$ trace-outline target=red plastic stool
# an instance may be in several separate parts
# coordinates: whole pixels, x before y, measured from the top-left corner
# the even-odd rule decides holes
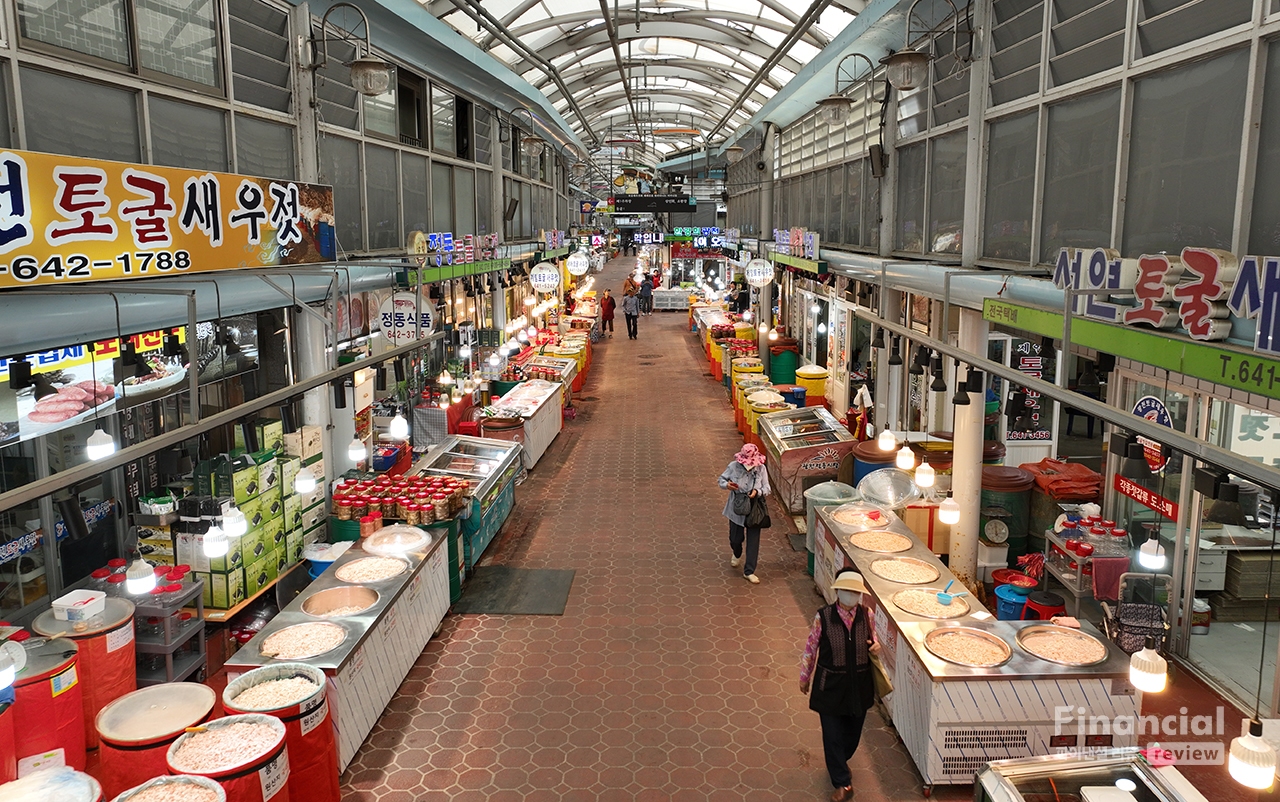
[[[1048,620],[1056,615],[1061,615],[1066,613],[1064,599],[1057,594],[1045,591],[1038,591],[1030,594],[1027,599],[1022,616],[1022,620]]]

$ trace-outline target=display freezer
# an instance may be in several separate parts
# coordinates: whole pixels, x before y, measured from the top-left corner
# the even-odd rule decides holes
[[[539,369],[555,373],[564,388],[564,397],[566,401],[571,397],[571,390],[575,380],[579,374],[579,367],[576,359],[566,357],[548,356],[537,356],[529,360],[526,367]]]
[[[473,484],[470,508],[461,519],[459,535],[461,540],[459,579],[473,568],[504,523],[513,506],[515,479],[521,468],[520,456],[522,444],[507,441],[456,435],[448,438],[429,452],[410,469],[411,475],[445,475],[469,480]]]
[[[974,790],[974,802],[1208,802],[1205,796],[1197,790],[1172,766],[1151,766],[1137,748],[1129,748],[996,761],[979,770]]]
[[[885,532],[903,536],[910,546],[897,553],[867,551],[852,544],[858,529],[841,523],[833,517],[841,507],[819,507],[815,527],[815,581],[828,602],[835,600],[831,584],[837,569],[849,565],[863,575],[868,591],[864,598],[875,610],[876,638],[882,645],[881,660],[894,688],[884,701],[895,727],[928,788],[936,784],[968,784],[989,761],[1045,755],[1069,748],[1135,746],[1134,729],[1086,739],[1086,723],[1094,715],[1113,721],[1134,719],[1140,711],[1141,695],[1128,681],[1129,657],[1086,622],[1080,631],[1101,645],[1102,659],[1090,665],[1063,665],[1034,656],[1020,644],[1037,627],[1052,626],[1040,621],[999,621],[974,598],[964,598],[970,609],[964,616],[940,620],[909,613],[894,602],[895,594],[906,589],[942,589],[955,577],[892,512]],[[940,658],[925,642],[935,630],[960,627],[975,631],[982,638],[1003,643],[1008,655],[1003,663],[987,668],[967,667]],[[872,566],[877,560],[901,557],[930,568],[937,577],[921,585],[904,584],[881,577]]]
[[[524,463],[527,468],[533,468],[562,428],[563,385],[559,381],[553,382],[535,379],[526,381],[511,390],[495,404],[496,408],[516,414],[525,419]]]
[[[771,484],[789,512],[799,514],[806,511],[804,492],[816,484],[835,479],[842,461],[857,443],[852,436],[826,408],[817,406],[765,414],[758,418],[758,430],[767,452],[767,465]]]
[[[354,587],[337,579],[334,573],[346,564],[370,556],[358,547],[348,550],[225,664],[229,681],[255,668],[271,664],[276,661],[261,654],[261,646],[269,636],[292,625],[322,621],[336,623],[346,631],[346,638],[338,647],[312,658],[284,662],[302,662],[322,669],[328,678],[328,698],[337,735],[340,773],[347,767],[444,618],[450,606],[447,555],[445,540],[434,537],[424,552],[403,554],[408,567],[400,574],[387,580],[361,585],[377,592],[377,602],[359,614],[328,618],[313,616],[303,610],[308,600],[325,590]]]

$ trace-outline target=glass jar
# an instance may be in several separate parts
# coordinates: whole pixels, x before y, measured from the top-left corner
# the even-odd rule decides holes
[[[403,506],[404,513],[403,516],[404,520],[407,525],[417,525],[421,524],[422,506],[416,503],[411,502]]]
[[[425,525],[433,523],[440,520],[438,511],[434,504],[430,503],[419,505],[421,512],[421,518],[420,522]]]
[[[107,568],[99,568],[91,573],[90,589],[104,593],[107,589],[107,580],[112,572]]]
[[[435,510],[435,520],[440,521],[445,520],[453,516],[450,506],[450,495],[446,492],[440,491],[432,494],[431,502],[434,506]]]
[[[108,560],[107,566],[111,574],[118,574],[122,575],[126,573],[127,569],[127,561],[120,558]]]
[[[145,653],[138,655],[138,663],[139,671],[143,673],[163,672],[165,667],[164,656],[157,654],[149,654]]]
[[[352,516],[352,504],[350,498],[344,495],[342,496],[335,495],[333,498],[333,509],[335,517],[340,520],[351,520]]]
[[[366,515],[360,519],[359,537],[366,538],[373,534],[375,530],[373,526],[374,517],[371,515]]]
[[[368,514],[368,509],[369,501],[367,497],[363,496],[351,497],[351,519],[356,521]]]
[[[107,587],[105,592],[110,596],[115,597],[122,597],[126,596],[125,589],[126,576],[122,573],[113,573],[107,579]]]

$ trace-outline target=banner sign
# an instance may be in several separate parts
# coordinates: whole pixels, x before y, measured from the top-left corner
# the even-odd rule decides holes
[[[1116,491],[1123,495],[1164,516],[1170,520],[1176,521],[1178,517],[1178,504],[1162,495],[1116,473],[1114,477],[1113,485]]]
[[[696,200],[693,196],[685,195],[651,195],[617,195],[614,200],[614,212],[631,213],[645,212],[656,213],[689,213],[696,210]]]
[[[324,186],[228,174],[95,160],[23,151],[0,151],[0,288],[49,285],[333,261],[336,253],[332,188]]]
[[[1138,399],[1132,410],[1133,414],[1146,420],[1169,428],[1173,428],[1173,419],[1163,401],[1157,397],[1148,395]],[[1169,460],[1165,455],[1160,443],[1139,435],[1136,440],[1143,446],[1144,457],[1152,474],[1160,474],[1168,464]]]
[[[1040,342],[1017,338],[1011,340],[1011,365],[1025,375],[1036,379],[1044,378],[1053,383],[1056,375],[1055,353],[1053,349],[1044,349]],[[1029,430],[1023,430],[1010,425],[1006,433],[1006,441],[1051,441],[1055,430],[1052,404],[1044,402],[1040,392],[1026,388],[1027,405],[1033,425]]]
[[[769,285],[774,279],[775,270],[772,263],[763,259],[753,259],[746,263],[744,270],[746,281],[752,286],[757,288]]]
[[[775,253],[799,257],[806,260],[815,262],[820,259],[820,238],[817,233],[800,228],[774,229]]]
[[[700,247],[692,242],[681,242],[677,241],[671,243],[671,259],[694,259],[698,258],[711,259],[721,259],[725,258],[723,251],[718,248],[712,248],[705,246]]]
[[[424,297],[422,307],[418,307],[418,297],[416,293],[408,292],[396,292],[384,301],[379,310],[379,320],[382,331],[391,343],[398,346],[417,339],[419,321],[423,338],[433,333],[434,325],[433,302]]]

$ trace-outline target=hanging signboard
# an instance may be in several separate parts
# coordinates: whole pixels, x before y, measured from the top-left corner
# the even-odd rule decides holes
[[[247,267],[266,267],[332,261],[336,254],[332,191],[331,187],[245,176],[95,160],[23,151],[0,151],[0,288],[46,285],[204,272]]]
[[[774,280],[775,274],[772,262],[762,259],[751,259],[744,268],[744,273],[747,283],[757,288],[767,286]]]
[[[560,283],[560,273],[557,267],[549,262],[541,262],[533,267],[530,271],[529,276],[530,283],[537,292],[544,293],[550,293],[556,291]]]
[[[566,266],[568,271],[571,275],[578,276],[586,274],[590,268],[590,258],[584,253],[579,251],[569,255],[566,261]]]
[[[1179,511],[1177,503],[1146,487],[1122,476],[1117,472],[1114,477],[1113,485],[1115,490],[1124,496],[1131,499],[1171,520],[1177,521]]]
[[[416,293],[397,292],[384,301],[379,310],[379,320],[382,331],[389,341],[395,345],[402,345],[418,338],[419,320],[421,324],[421,333],[423,337],[432,333],[434,326],[434,315],[431,301],[424,297],[422,306],[418,307],[418,297]]]
[[[1133,414],[1146,420],[1171,429],[1173,425],[1172,417],[1163,401],[1157,397],[1148,395],[1138,399],[1132,410]],[[1168,464],[1168,459],[1164,454],[1161,443],[1138,435],[1138,440],[1143,446],[1145,459],[1151,472],[1155,474],[1161,473]]]
[[[620,195],[614,198],[614,212],[633,213],[643,212],[656,213],[688,213],[696,210],[696,199],[688,195]]]
[[[1045,378],[1052,382],[1056,375],[1055,354],[1052,349],[1045,350],[1039,342],[1014,337],[1011,341],[1011,365],[1020,372],[1032,378]],[[1027,407],[1030,411],[1031,426],[1015,428],[1012,424],[1006,433],[1007,441],[1049,441],[1053,439],[1054,425],[1051,404],[1045,402],[1039,392],[1026,389]]]

